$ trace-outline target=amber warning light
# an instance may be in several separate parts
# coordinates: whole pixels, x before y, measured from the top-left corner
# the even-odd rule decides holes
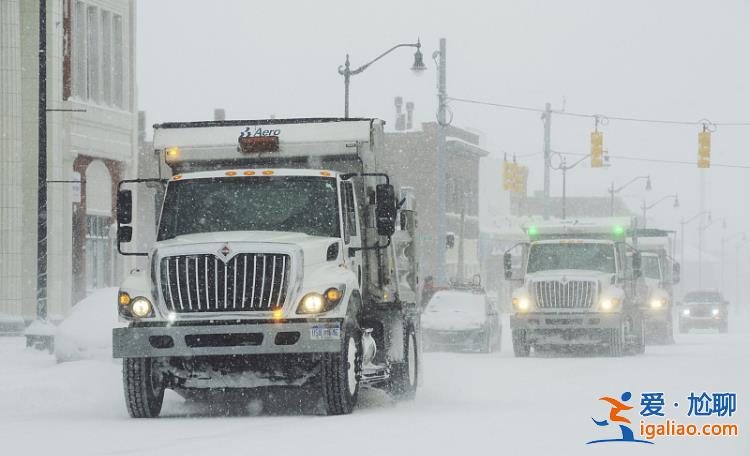
[[[279,152],[279,136],[248,136],[250,137],[239,136],[239,146],[242,153],[248,154],[268,152]]]

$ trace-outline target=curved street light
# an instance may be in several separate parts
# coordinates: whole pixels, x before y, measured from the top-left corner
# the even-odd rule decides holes
[[[345,107],[344,118],[349,118],[349,89],[351,76],[361,73],[374,63],[382,58],[396,49],[403,47],[414,47],[417,49],[414,55],[414,61],[411,70],[417,74],[421,73],[427,68],[424,63],[419,39],[416,43],[406,43],[398,44],[389,49],[367,63],[353,70],[350,67],[350,63],[349,54],[346,54],[346,59],[344,65],[339,66],[338,71],[344,77],[345,93]]]
[[[641,208],[642,210],[643,224],[643,228],[645,228],[647,223],[646,218],[647,211],[651,209],[660,203],[666,200],[670,199],[674,199],[673,208],[679,208],[679,201],[677,193],[672,195],[667,195],[658,200],[650,205],[647,206],[644,198]]]
[[[652,188],[650,177],[649,175],[635,177],[626,183],[616,188],[613,180],[608,190],[610,194],[610,215],[614,217],[614,201],[615,195],[630,185],[642,179],[646,179],[646,183],[645,190],[649,192]]]

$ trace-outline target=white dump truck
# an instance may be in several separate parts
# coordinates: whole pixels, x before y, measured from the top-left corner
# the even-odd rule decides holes
[[[646,321],[646,337],[648,343],[670,344],[674,342],[673,330],[674,308],[673,285],[679,283],[680,277],[680,266],[671,256],[673,247],[672,232],[660,229],[638,229],[638,249],[641,253],[643,277],[648,288],[647,306],[644,313]]]
[[[517,286],[513,293],[510,325],[515,356],[528,357],[532,347],[536,350],[565,346],[592,345],[606,347],[612,356],[619,356],[625,353],[643,353],[645,346],[643,307],[646,299],[646,287],[641,276],[640,253],[625,241],[631,221],[614,219],[591,221],[566,220],[525,227],[530,242],[517,246],[515,250],[521,250],[520,261],[514,261],[510,250],[504,254],[505,278],[516,282]]]
[[[156,417],[160,413],[165,389],[172,389],[187,398],[213,397],[216,393],[278,386],[299,389],[316,414],[347,414],[353,410],[361,387],[380,387],[400,398],[415,397],[420,361],[420,324],[416,293],[418,268],[414,242],[415,202],[412,194],[399,191],[379,162],[383,146],[383,122],[376,119],[270,119],[258,120],[169,123],[154,125],[154,147],[169,171],[169,176],[121,181],[117,207],[119,253],[146,256],[148,266],[132,272],[120,288],[117,304],[121,318],[130,324],[113,332],[113,357],[123,359],[123,383],[128,411],[132,417]],[[133,226],[133,186],[163,184],[163,202],[158,219],[155,241],[147,252],[134,252],[133,232],[145,227]]]

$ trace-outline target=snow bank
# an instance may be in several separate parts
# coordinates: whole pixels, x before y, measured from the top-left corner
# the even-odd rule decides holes
[[[24,319],[18,316],[13,316],[8,314],[0,313],[0,333],[5,333],[16,334],[24,332],[25,324]]]
[[[118,320],[116,303],[118,288],[105,288],[96,290],[73,307],[72,313],[58,326],[55,338],[55,356],[58,362],[62,362],[89,359],[111,359],[112,347],[112,328],[123,325]]]

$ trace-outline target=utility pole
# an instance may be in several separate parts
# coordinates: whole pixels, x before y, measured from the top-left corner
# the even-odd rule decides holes
[[[46,44],[46,0],[39,0],[39,50],[38,54],[39,70],[38,93],[38,204],[37,227],[37,319],[43,321],[47,320],[47,265],[48,261],[47,254],[47,126],[46,117],[47,113],[46,60],[47,53]]]
[[[543,210],[544,219],[548,219],[550,215],[550,178],[551,156],[551,141],[550,137],[551,133],[551,105],[548,101],[545,106],[545,110],[542,116],[544,123],[544,186],[543,195],[544,199]]]
[[[703,253],[704,231],[704,216],[702,215],[698,223],[698,273],[698,288],[702,288]],[[700,191],[699,200],[699,212],[703,214],[705,211],[706,191],[705,173],[703,169],[699,169],[699,193]]]
[[[435,232],[436,236],[435,245],[435,285],[441,287],[446,285],[445,268],[446,233],[446,202],[445,187],[446,165],[446,132],[447,128],[446,115],[447,92],[446,85],[446,38],[441,38],[439,42],[439,50],[433,58],[438,57],[438,89],[437,138],[436,161],[436,227]]]

